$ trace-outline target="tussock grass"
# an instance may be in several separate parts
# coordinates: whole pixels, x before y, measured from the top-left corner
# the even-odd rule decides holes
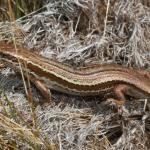
[[[86,0],[59,0],[47,1],[41,1],[9,0],[0,2],[1,9],[0,24],[0,41],[6,41],[11,43],[20,44],[30,49],[37,49],[39,54],[50,59],[57,59],[58,61],[72,65],[73,67],[84,66],[97,63],[116,63],[137,68],[150,68],[150,35],[149,31],[150,17],[150,4],[148,0],[129,0],[125,1],[121,0],[114,1]],[[135,101],[130,101],[125,105],[124,112],[121,117],[100,98],[87,98],[71,97],[53,92],[53,103],[35,106],[26,99],[23,83],[18,86],[19,77],[14,77],[15,73],[6,68],[0,64],[1,69],[0,78],[0,83],[2,91],[0,93],[0,149],[49,149],[54,150],[83,149],[126,149],[138,149],[145,150],[150,148],[149,137],[150,137],[149,128],[150,123],[149,112],[149,101],[145,100]],[[34,99],[40,99],[40,97],[32,86]],[[20,90],[15,90],[17,86]]]

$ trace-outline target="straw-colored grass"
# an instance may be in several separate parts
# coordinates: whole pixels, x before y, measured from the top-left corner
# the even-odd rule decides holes
[[[68,1],[64,0],[50,0],[46,5],[46,1],[6,0],[8,1],[0,1],[0,21],[0,41],[6,41],[16,45],[20,44],[30,49],[36,50],[42,56],[51,59],[55,59],[65,64],[73,65],[73,67],[84,66],[96,63],[117,63],[126,66],[137,68],[143,68],[148,70],[150,67],[150,12],[150,4],[148,0],[129,0],[125,1],[121,0],[113,1],[115,0],[72,0]],[[52,95],[53,103],[34,106],[33,102],[26,99],[25,78],[22,82],[22,77],[9,68],[0,63],[0,85],[1,89],[0,96],[0,149],[27,149],[74,150],[91,150],[134,149],[138,149],[143,150],[150,149],[150,144],[149,139],[150,135],[149,100],[142,99],[138,100],[127,101],[123,109],[123,114],[120,115],[100,97],[91,97],[87,98],[65,95],[52,90]],[[31,84],[33,95],[33,99],[38,101],[42,99],[35,87]]]

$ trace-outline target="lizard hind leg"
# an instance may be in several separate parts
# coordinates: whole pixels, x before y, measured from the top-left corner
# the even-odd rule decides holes
[[[110,105],[112,105],[116,107],[120,115],[123,111],[122,109],[125,104],[126,100],[125,94],[126,95],[128,95],[130,88],[128,85],[123,84],[119,84],[115,86],[113,90],[115,95],[115,98],[108,98],[107,101]]]
[[[116,98],[117,99],[111,98],[110,99],[109,97],[108,102],[116,106],[118,109],[123,108],[123,106],[124,106],[127,99],[126,100],[126,96],[129,96],[137,99],[144,98],[149,98],[149,97],[140,91],[136,88],[131,86],[132,85],[121,84],[117,84],[119,85],[115,86],[114,91]]]

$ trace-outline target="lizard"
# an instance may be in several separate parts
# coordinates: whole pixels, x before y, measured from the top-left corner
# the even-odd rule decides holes
[[[116,64],[97,64],[92,66],[84,67],[79,68],[75,69],[56,61],[45,58],[35,53],[29,51],[25,48],[21,46],[16,47],[11,44],[4,43],[0,43],[0,60],[8,65],[14,69],[18,69],[18,59],[22,67],[23,71],[28,71],[30,79],[40,91],[43,96],[49,101],[51,100],[51,95],[49,89],[54,89],[54,90],[73,95],[86,96],[103,95],[110,92],[114,93],[116,99],[120,101],[125,101],[127,95],[139,98],[150,98],[150,72],[146,70],[142,70],[124,67]]]

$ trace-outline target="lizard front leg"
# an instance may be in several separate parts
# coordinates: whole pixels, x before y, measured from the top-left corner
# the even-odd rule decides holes
[[[45,83],[40,80],[37,79],[33,77],[30,77],[30,79],[32,82],[40,92],[44,98],[44,102],[48,102],[49,104],[51,101],[51,93],[49,89],[46,85]]]
[[[36,87],[40,92],[44,98],[44,101],[42,103],[47,102],[51,102],[51,94],[49,90],[49,89],[44,82],[45,81],[42,81],[34,76],[33,74],[28,71],[28,68],[26,62],[22,61],[21,66],[24,72],[24,74],[23,74],[27,80],[28,81],[29,91],[29,98],[31,93],[32,96],[30,84],[29,80],[30,81],[36,86]],[[41,103],[41,101],[39,102]]]

